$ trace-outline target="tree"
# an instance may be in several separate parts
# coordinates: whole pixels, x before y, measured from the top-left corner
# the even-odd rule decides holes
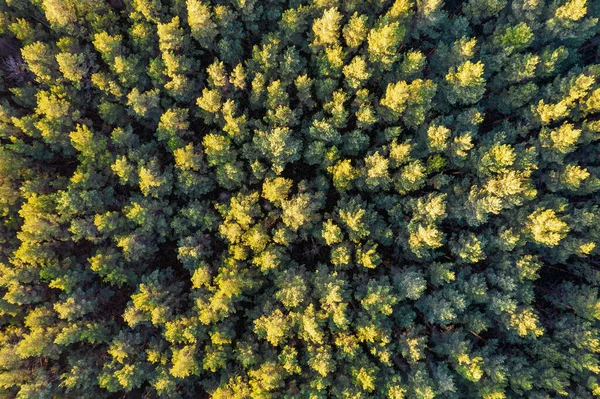
[[[276,174],[281,174],[288,163],[292,163],[300,159],[300,152],[302,148],[302,142],[294,137],[292,130],[286,127],[275,127],[266,131],[255,131],[254,143],[265,158],[271,161],[271,167]]]
[[[509,0],[277,1],[135,0],[131,1],[11,0],[0,4],[0,398],[192,397],[249,398],[586,398],[600,395],[598,261],[600,250],[600,87],[598,57],[600,3],[582,0]]]
[[[192,32],[192,36],[203,48],[212,48],[214,39],[217,34],[217,25],[213,22],[211,10],[208,5],[201,1],[197,0],[187,0],[186,4],[188,13],[187,20]]]
[[[356,89],[365,83],[369,79],[370,75],[365,59],[362,57],[356,56],[351,63],[344,67],[343,72],[350,87]]]
[[[75,2],[67,0],[44,0],[42,4],[46,18],[50,23],[55,24],[61,27],[65,27],[75,22],[77,18],[77,6]]]
[[[331,8],[324,11],[322,17],[314,20],[312,28],[314,35],[314,39],[313,44],[317,46],[328,45],[333,45],[338,43],[340,31],[340,24],[342,17],[337,8]]]
[[[307,193],[303,193],[295,196],[288,200],[282,202],[282,222],[286,225],[294,231],[295,231],[302,227],[305,228],[318,219],[318,214],[316,213],[321,206],[319,199]]]
[[[93,37],[93,44],[96,50],[100,53],[102,57],[106,62],[110,62],[110,60],[115,58],[115,57],[123,55],[123,48],[121,43],[122,41],[122,36],[120,35],[111,36],[106,32],[96,33]]]
[[[366,176],[365,181],[369,189],[374,190],[380,188],[385,188],[391,179],[390,178],[388,172],[389,163],[388,159],[383,156],[378,152],[366,158],[365,157]]]
[[[146,166],[139,167],[139,184],[141,192],[145,195],[160,196],[170,193],[171,188],[171,179],[172,179],[170,170],[168,170],[164,173],[161,173],[156,162],[151,162]]]
[[[472,63],[471,61],[467,61],[457,67],[451,67],[446,76],[446,80],[448,84],[448,101],[452,104],[460,103],[469,105],[479,101],[485,91],[485,81],[482,76],[484,71],[484,66],[482,62]]]
[[[391,110],[390,120],[397,120],[402,113],[406,107],[406,103],[409,97],[409,87],[406,82],[400,80],[400,82],[388,84],[385,95],[381,100],[381,105]]]
[[[167,143],[169,149],[173,150],[183,145],[182,142],[182,137],[188,134],[189,125],[188,118],[188,113],[187,109],[168,109],[161,115],[156,133],[158,140]]]
[[[128,100],[127,104],[130,108],[131,113],[138,118],[156,118],[156,115],[160,113],[159,97],[159,93],[157,89],[141,93],[136,87],[127,96]]]
[[[292,186],[292,180],[280,177],[276,177],[278,178],[264,180],[263,189],[263,197],[269,201],[277,205],[281,205],[285,201],[287,200],[288,194]]]
[[[389,69],[393,63],[397,60],[398,56],[396,50],[400,45],[405,36],[405,28],[397,22],[386,23],[382,21],[380,25],[370,30],[367,38],[369,59],[376,64],[380,64],[384,70]]]
[[[41,83],[47,83],[58,77],[58,65],[51,47],[44,43],[39,41],[23,47],[21,51],[22,56],[26,63],[29,70],[35,75],[37,80]]]
[[[347,45],[351,48],[357,48],[367,37],[368,32],[367,25],[367,21],[368,19],[366,15],[359,15],[356,11],[350,18],[346,24],[343,29],[343,36]]]
[[[57,54],[56,59],[60,70],[64,77],[73,82],[77,86],[81,85],[81,81],[86,77],[89,71],[89,66],[85,58],[84,54],[63,53],[65,52]]]
[[[528,223],[527,225],[528,231],[534,242],[551,247],[556,246],[567,234],[569,230],[568,225],[559,218],[553,209],[538,209],[528,216]]]

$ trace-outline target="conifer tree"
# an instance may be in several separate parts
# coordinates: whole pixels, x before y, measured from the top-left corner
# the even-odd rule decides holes
[[[8,0],[0,3],[0,398],[393,398],[590,398],[600,395],[599,373],[600,121],[599,2],[587,0],[348,0],[246,1],[186,0]]]

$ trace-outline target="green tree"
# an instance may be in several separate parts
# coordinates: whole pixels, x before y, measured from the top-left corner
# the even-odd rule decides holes
[[[198,0],[189,0],[186,2],[187,10],[187,20],[191,30],[192,36],[203,48],[212,48],[214,39],[217,34],[217,27],[211,18],[213,18],[211,10],[209,6],[203,2]]]
[[[474,63],[467,61],[457,67],[450,68],[446,77],[446,81],[448,84],[448,101],[452,104],[465,104],[470,105],[480,100],[485,92],[485,81],[483,77],[484,69],[484,65],[481,61]]]
[[[386,23],[382,21],[380,25],[370,30],[367,37],[369,58],[373,63],[378,64],[385,70],[390,68],[393,63],[397,61],[398,57],[396,49],[399,47],[405,36],[406,32],[404,26],[397,22]]]
[[[312,28],[314,35],[314,39],[313,44],[317,46],[328,45],[333,45],[338,43],[340,31],[340,24],[342,17],[337,8],[331,8],[324,11],[322,17],[314,20]]]
[[[134,0],[130,1],[6,0],[0,8],[0,398],[214,397],[223,398],[589,398],[600,395],[598,261],[600,250],[600,130],[599,3],[585,0],[509,0],[280,1]]]

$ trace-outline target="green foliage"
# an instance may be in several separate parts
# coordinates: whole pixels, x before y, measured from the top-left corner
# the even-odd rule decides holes
[[[0,8],[0,398],[347,398],[588,398],[600,396],[600,271],[600,121],[599,3],[585,0],[356,0],[229,0],[6,0]]]
[[[475,103],[480,100],[485,90],[485,81],[483,77],[484,69],[484,65],[481,61],[474,63],[467,61],[457,67],[451,67],[446,76],[446,80],[449,85],[448,96],[448,100],[450,104],[464,104],[469,105]]]
[[[316,18],[313,23],[312,28],[314,36],[313,44],[318,46],[338,44],[340,29],[340,24],[342,17],[337,8],[331,8],[324,11],[322,16],[320,18]]]
[[[376,65],[381,65],[383,69],[389,69],[393,63],[397,60],[398,56],[397,50],[405,36],[406,30],[399,22],[394,22],[386,23],[382,21],[382,23],[369,31],[367,39],[368,45],[368,51],[369,59]]]

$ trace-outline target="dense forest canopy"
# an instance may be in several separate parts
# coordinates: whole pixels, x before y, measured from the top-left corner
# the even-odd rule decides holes
[[[600,24],[599,0],[0,0],[0,398],[36,399],[73,398],[415,398],[590,398],[600,396]]]

